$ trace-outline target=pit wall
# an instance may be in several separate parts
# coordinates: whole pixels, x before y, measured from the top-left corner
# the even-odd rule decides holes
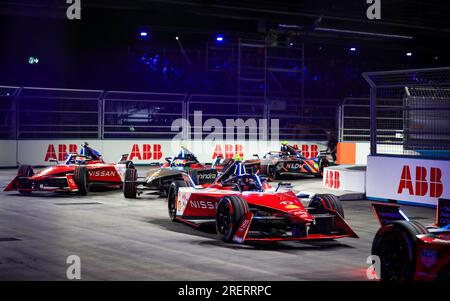
[[[56,164],[51,159],[63,161],[66,153],[78,151],[82,142],[88,142],[90,146],[99,151],[106,162],[117,162],[122,154],[130,154],[129,159],[140,166],[156,162],[163,162],[164,158],[176,155],[180,150],[182,144],[195,153],[201,162],[213,162],[218,155],[227,158],[232,158],[236,153],[243,155],[245,159],[252,159],[254,154],[263,155],[270,150],[280,150],[281,141],[247,141],[241,140],[231,141],[188,141],[184,142],[169,140],[147,140],[143,139],[129,140],[91,140],[65,139],[63,140],[0,140],[0,167],[13,167],[22,164],[37,166],[47,166]],[[314,157],[321,150],[326,149],[326,141],[289,141],[290,144],[297,145],[305,157]]]

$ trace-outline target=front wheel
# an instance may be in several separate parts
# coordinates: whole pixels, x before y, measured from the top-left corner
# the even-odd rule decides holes
[[[324,169],[326,167],[330,166],[330,164],[328,160],[324,158],[323,158],[321,159],[320,159],[318,164],[319,166],[319,171],[320,177],[323,177]]]
[[[168,204],[168,210],[169,216],[172,221],[176,221],[176,217],[178,198],[178,191],[180,187],[188,187],[188,185],[183,181],[175,181],[170,184],[168,191],[168,197],[167,195]]]
[[[21,165],[18,170],[17,176],[23,179],[19,179],[18,184],[18,190],[20,194],[24,194],[27,195],[31,194],[31,188],[32,188],[31,184],[28,180],[28,178],[34,175],[34,171],[30,165]]]
[[[125,174],[123,186],[123,193],[125,198],[136,198],[137,194],[137,182],[136,184],[137,176],[137,170],[134,168],[127,168],[125,172]]]
[[[329,209],[336,212],[343,218],[344,218],[344,211],[340,200],[337,196],[330,194],[316,194],[310,201],[308,207],[310,207],[315,208],[321,210]]]
[[[220,239],[225,242],[229,242],[231,241],[239,226],[242,219],[249,210],[248,204],[242,197],[238,196],[226,196],[220,200],[217,208],[216,217],[216,230]]]
[[[417,245],[417,239],[416,235],[429,233],[425,227],[416,221],[408,221],[403,220],[399,221],[395,221],[380,228],[374,238],[372,245],[372,254],[376,255],[380,258],[381,268],[381,280],[389,281],[410,280],[414,280]]]
[[[86,196],[89,190],[88,175],[88,171],[86,166],[76,166],[74,172],[74,180],[78,188],[78,193],[76,194]]]

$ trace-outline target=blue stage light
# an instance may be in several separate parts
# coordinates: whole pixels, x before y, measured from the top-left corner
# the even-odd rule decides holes
[[[356,52],[357,49],[354,47],[352,47],[351,46],[350,51],[355,52]]]
[[[224,39],[223,35],[220,35],[220,34],[216,36],[216,41],[219,42],[223,42],[224,40]]]
[[[408,52],[407,51],[406,56],[411,57],[412,56],[412,52]]]
[[[148,36],[148,32],[144,31],[141,31],[140,34],[141,37],[147,37]]]

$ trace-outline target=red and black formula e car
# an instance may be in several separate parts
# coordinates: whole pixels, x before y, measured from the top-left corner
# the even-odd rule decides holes
[[[183,175],[189,174],[196,185],[204,185],[214,182],[217,176],[217,170],[214,168],[208,167],[200,163],[195,155],[186,148],[182,146],[179,154],[173,157],[166,157],[166,163],[161,165],[157,164],[151,167],[145,176],[146,177],[138,178],[137,171],[133,168],[127,169],[125,173],[123,191],[125,198],[135,198],[146,191],[156,191],[162,196],[166,196],[170,185],[174,181],[183,179]]]
[[[251,166],[261,174],[268,176],[272,180],[285,176],[308,175],[318,176],[319,177],[323,175],[323,171],[325,167],[330,165],[330,163],[325,152],[320,152],[318,156],[314,158],[305,158],[300,151],[287,143],[283,143],[280,151],[271,151],[264,155],[262,159],[247,160],[245,163],[246,166]]]
[[[378,231],[375,236],[372,245],[372,254],[379,256],[381,268],[380,275],[382,280],[450,280],[450,200],[446,199],[439,199],[436,214],[436,220],[435,225],[425,226],[415,220],[411,220],[400,210],[398,205],[394,204],[378,203],[373,204],[374,210],[382,227]]]
[[[123,155],[120,161],[116,164],[104,162],[99,152],[90,147],[86,143],[81,146],[80,154],[68,154],[65,163],[49,167],[35,173],[30,165],[23,165],[19,167],[17,175],[6,187],[3,191],[18,191],[23,194],[29,194],[36,191],[75,192],[80,195],[85,195],[88,193],[90,186],[110,186],[121,185],[126,168],[134,168],[132,162],[126,160],[127,155]]]
[[[293,192],[289,183],[281,183],[274,188],[264,181],[256,174],[247,174],[243,162],[236,161],[232,164],[216,181],[208,186],[196,186],[187,174],[183,180],[174,181],[170,186],[168,196],[168,210],[170,218],[174,221],[180,221],[194,226],[198,226],[204,223],[214,223],[219,237],[222,241],[242,243],[252,241],[301,241],[325,239],[334,239],[346,237],[358,237],[344,219],[343,209],[338,198],[332,195],[318,195],[311,199],[308,207],[304,207],[299,199]]]

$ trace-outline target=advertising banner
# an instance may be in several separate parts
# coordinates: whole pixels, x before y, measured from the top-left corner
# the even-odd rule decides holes
[[[375,156],[368,156],[366,190],[367,197],[389,199],[425,205],[436,206],[438,198],[450,198],[450,161],[402,158]]]
[[[178,154],[182,146],[186,147],[195,154],[201,162],[212,163],[219,156],[223,158],[232,158],[237,154],[247,159],[251,159],[255,154],[262,156],[267,152],[271,150],[279,150],[281,145],[281,141],[250,141],[246,140],[226,141],[209,141],[203,140],[197,141],[153,140],[138,139],[134,140],[71,140],[18,140],[18,162],[21,164],[40,165],[44,166],[53,164],[52,160],[64,161],[67,153],[77,152],[83,142],[88,142],[90,146],[99,151],[106,162],[115,162],[119,160],[122,154],[129,154],[128,158],[136,164],[149,164],[153,162],[163,162],[165,158]],[[319,151],[326,149],[326,142],[298,141],[289,141],[290,144],[296,145],[305,157],[309,158],[317,156]]]

